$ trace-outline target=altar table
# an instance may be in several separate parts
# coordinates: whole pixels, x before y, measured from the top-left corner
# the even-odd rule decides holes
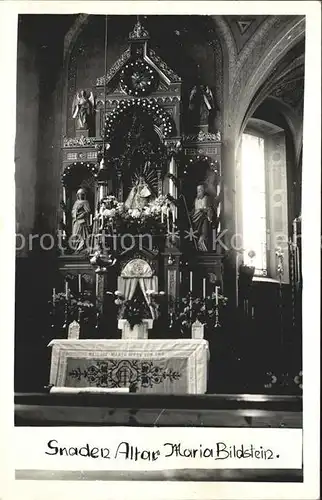
[[[50,377],[50,385],[61,387],[108,387],[113,388],[135,386],[137,392],[144,393],[181,394],[202,394],[206,392],[209,357],[209,349],[208,342],[203,339],[164,339],[130,340],[111,339],[99,340],[84,339],[84,340],[56,339],[51,341],[49,345],[52,349]]]

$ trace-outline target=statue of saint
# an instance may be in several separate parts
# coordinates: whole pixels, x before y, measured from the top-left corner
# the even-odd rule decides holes
[[[129,209],[141,209],[145,207],[150,202],[153,197],[153,194],[146,181],[143,176],[139,176],[137,180],[131,190],[125,202],[125,207]]]
[[[73,223],[72,228],[72,237],[74,245],[75,254],[85,249],[85,245],[88,240],[90,233],[90,215],[91,211],[89,203],[86,197],[86,193],[84,189],[80,188],[77,192],[77,198],[73,206],[72,211],[72,219]]]
[[[194,206],[193,210],[191,214],[191,221],[193,229],[198,238],[197,246],[200,251],[207,251],[207,242],[209,234],[210,229],[210,225],[212,221],[213,215],[213,209],[210,202],[209,197],[206,193],[204,185],[197,185],[197,195],[194,202]]]
[[[215,105],[214,98],[212,92],[208,86],[202,85],[195,85],[191,91],[189,101],[189,109],[193,116],[193,121],[196,126],[199,126],[204,129],[205,132],[208,132],[209,120],[209,115],[211,111],[215,109]]]
[[[72,106],[72,116],[76,121],[76,128],[79,130],[89,130],[89,117],[93,114],[94,108],[94,99],[93,92],[89,93],[84,90],[79,91],[74,98]]]

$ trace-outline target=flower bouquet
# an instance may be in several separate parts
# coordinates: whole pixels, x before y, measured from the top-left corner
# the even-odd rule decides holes
[[[118,202],[114,196],[110,196],[101,200],[100,216],[103,221],[103,227],[107,232],[112,233],[116,231],[120,234],[128,233],[133,235],[145,232],[152,235],[161,235],[165,233],[167,226],[166,222],[169,211],[169,201],[166,196],[160,196],[142,208],[127,208],[124,203]]]
[[[128,322],[132,331],[134,326],[142,324],[143,320],[147,318],[149,314],[148,308],[146,302],[139,297],[134,297],[130,299],[125,299],[123,295],[120,291],[116,291],[115,294],[117,298],[115,300],[115,304],[120,307],[119,316],[128,321]]]
[[[198,297],[194,297],[190,291],[187,296],[181,298],[177,303],[175,318],[173,325],[174,328],[178,328],[183,335],[190,333],[192,325],[197,320],[207,328],[211,330],[219,326],[219,310],[227,304],[228,298],[220,294],[217,294],[217,299],[215,292],[204,298]],[[218,301],[218,305],[216,304],[216,300]]]
[[[97,308],[91,300],[92,296],[90,291],[85,291],[77,295],[69,292],[67,299],[66,297],[66,293],[57,293],[54,300],[49,301],[50,310],[50,314],[52,318],[52,327],[65,328],[73,321],[88,323],[91,319],[95,320],[97,313]]]

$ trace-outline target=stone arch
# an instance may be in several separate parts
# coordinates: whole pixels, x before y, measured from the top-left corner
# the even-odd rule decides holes
[[[300,41],[304,39],[305,33],[305,19],[304,17],[299,20],[294,20],[286,26],[283,31],[279,36],[278,40],[264,52],[259,64],[257,64],[255,69],[241,87],[242,89],[240,95],[234,95],[231,101],[231,109],[237,109],[236,113],[231,115],[235,123],[235,131],[238,137],[246,117],[251,115],[247,112],[251,107],[252,102],[262,86],[264,88],[265,82],[269,81],[270,75],[279,62],[280,63],[287,53],[297,45]],[[254,51],[254,43],[256,43],[256,38],[255,36],[248,48],[248,52]],[[258,36],[263,36],[263,31],[265,27],[259,30]],[[268,95],[266,92],[261,98],[261,103]],[[257,108],[260,103],[258,101]],[[237,99],[239,104],[237,106]]]
[[[68,59],[78,37],[82,30],[89,20],[90,14],[79,14],[71,27],[65,36],[64,41],[64,60]]]
[[[229,26],[223,16],[215,15],[211,17],[222,54],[222,80],[220,84],[223,90],[223,107],[221,111],[222,115],[221,126],[223,137],[225,137],[228,124],[228,106],[230,90],[232,83],[232,77],[234,74],[237,58],[237,51],[236,44]]]
[[[301,147],[302,139],[302,122],[300,118],[296,114],[290,106],[279,99],[275,97],[267,96],[256,108],[257,110],[259,106],[267,101],[273,104],[278,102],[278,108],[280,113],[284,118],[292,138],[294,153],[294,158],[297,160],[299,156]],[[241,131],[241,135],[247,123],[247,122],[245,122]]]

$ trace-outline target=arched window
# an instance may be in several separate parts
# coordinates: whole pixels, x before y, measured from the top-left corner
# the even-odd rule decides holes
[[[287,171],[285,137],[284,131],[280,128],[259,120],[252,120],[243,134],[241,144],[241,175],[240,179],[241,199],[241,223],[243,239],[243,256],[244,264],[255,266],[255,276],[274,279],[279,279],[278,266],[280,262],[278,255],[282,250],[283,258],[283,269],[282,282],[289,283],[288,250],[288,211],[287,188]]]

